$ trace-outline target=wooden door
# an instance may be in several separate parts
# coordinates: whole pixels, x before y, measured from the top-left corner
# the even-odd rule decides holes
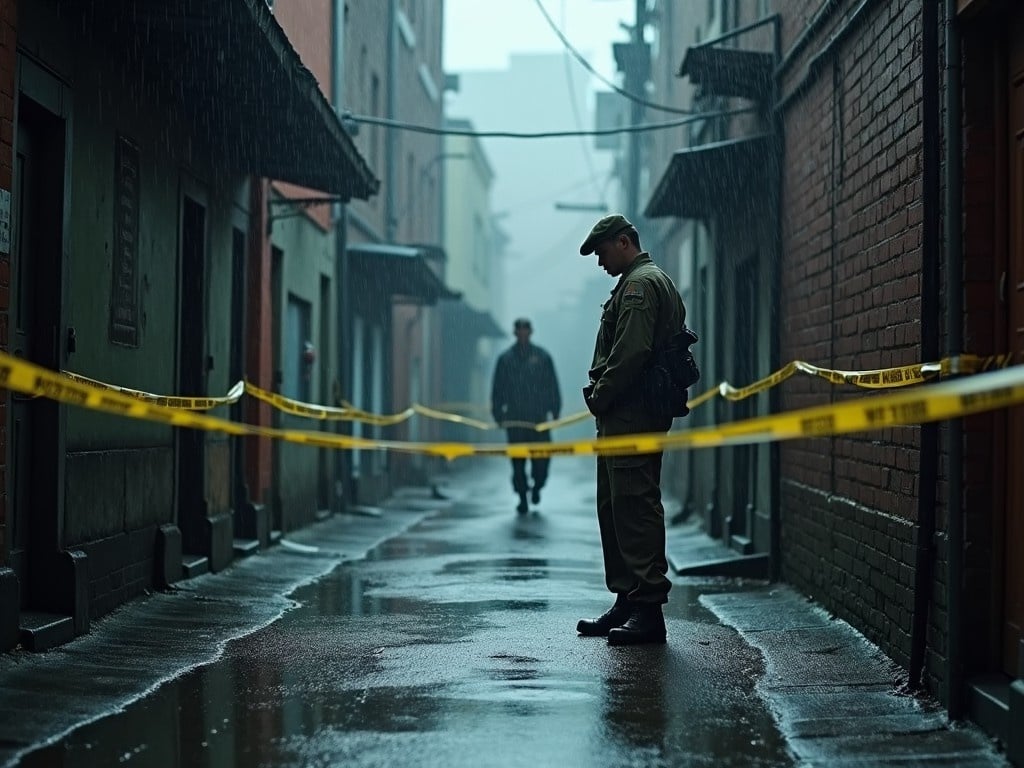
[[[1006,273],[1002,280],[1001,291],[1007,312],[1007,337],[1013,364],[1024,364],[1024,11],[1017,13],[1010,37],[1008,111],[1009,161],[1008,260]],[[1009,409],[1006,458],[1005,565],[1003,640],[1003,669],[1015,678],[1019,673],[1020,645],[1024,630],[1024,560],[1020,557],[1024,549],[1024,406]]]

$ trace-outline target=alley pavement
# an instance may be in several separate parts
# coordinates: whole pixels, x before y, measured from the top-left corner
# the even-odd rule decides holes
[[[51,652],[35,655],[17,651],[0,656],[0,765],[48,766],[119,765],[167,766],[586,765],[921,765],[998,766],[1006,763],[991,741],[971,725],[950,726],[934,701],[898,694],[902,672],[859,634],[786,586],[734,579],[676,578],[666,611],[668,645],[613,649],[603,639],[576,637],[575,621],[607,608],[596,528],[592,460],[556,460],[549,489],[529,515],[516,515],[505,462],[456,463],[441,480],[442,500],[427,488],[403,488],[378,508],[337,516],[287,536],[277,547],[134,602],[93,624],[91,633]],[[670,549],[702,534],[692,527],[672,530]]]

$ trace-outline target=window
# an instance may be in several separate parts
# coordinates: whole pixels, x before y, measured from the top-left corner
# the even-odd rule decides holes
[[[311,385],[314,360],[307,351],[312,348],[311,333],[311,307],[310,303],[289,293],[288,298],[283,358],[283,382],[282,391],[286,396],[306,402],[311,401]]]
[[[375,72],[371,77],[370,98],[370,115],[377,117],[380,115],[380,79]],[[370,158],[373,169],[380,168],[379,147],[380,126],[372,126],[370,129]]]
[[[412,153],[407,154],[406,169],[406,193],[405,216],[407,223],[407,228],[406,230],[411,240],[415,236],[413,228],[415,223],[416,218],[415,203],[416,199],[415,192],[415,159]]]
[[[368,53],[365,45],[361,47],[359,56],[358,73],[358,86],[361,99],[360,106],[363,110],[368,108],[368,91],[369,85],[367,81],[367,59]]]

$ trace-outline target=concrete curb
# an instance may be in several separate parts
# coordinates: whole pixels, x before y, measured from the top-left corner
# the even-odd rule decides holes
[[[847,765],[918,764],[972,766],[1005,766],[1009,764],[985,735],[973,725],[951,727],[936,701],[896,694],[895,690],[903,671],[850,625],[833,617],[787,586],[774,585],[757,590],[739,593],[702,595],[699,601],[764,655],[766,671],[756,690],[769,705],[797,761],[802,765]]]

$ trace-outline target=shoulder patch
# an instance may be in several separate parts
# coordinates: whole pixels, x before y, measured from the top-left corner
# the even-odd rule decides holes
[[[645,297],[644,288],[640,283],[629,282],[623,287],[623,301],[629,303],[642,303]]]

